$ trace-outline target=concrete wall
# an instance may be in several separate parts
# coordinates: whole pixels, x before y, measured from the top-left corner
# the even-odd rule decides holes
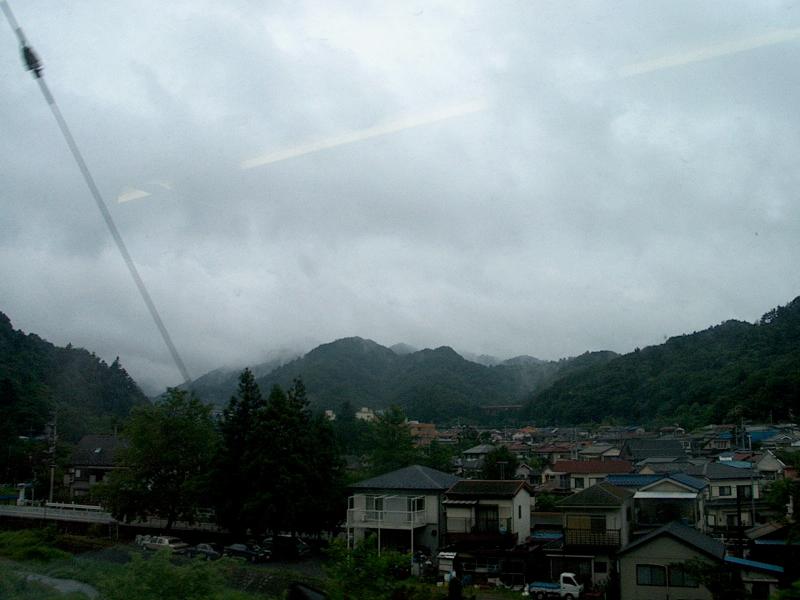
[[[531,497],[528,491],[524,489],[517,494],[513,500],[513,506],[512,510],[513,514],[513,521],[512,532],[517,534],[517,542],[521,543],[530,535],[531,525],[530,517],[531,507]]]

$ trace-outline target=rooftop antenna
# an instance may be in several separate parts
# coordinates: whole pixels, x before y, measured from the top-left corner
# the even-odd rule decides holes
[[[53,114],[71,152],[105,222],[149,312],[158,329],[171,356],[187,387],[191,384],[191,377],[173,342],[120,234],[102,196],[59,108],[42,75],[43,64],[26,39],[6,0],[0,0],[0,4],[7,20],[20,41],[22,58],[26,69],[33,74]]]

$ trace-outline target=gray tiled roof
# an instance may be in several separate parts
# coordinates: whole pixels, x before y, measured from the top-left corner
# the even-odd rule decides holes
[[[619,556],[648,543],[652,540],[663,535],[669,536],[702,552],[707,555],[717,559],[722,560],[725,554],[725,545],[711,537],[706,535],[695,529],[676,521],[674,521],[632,542],[618,552]]]
[[[420,465],[413,465],[352,484],[349,488],[356,489],[410,490],[437,490],[444,491],[459,481],[459,477]]]
[[[525,488],[530,492],[530,488],[526,482],[521,480],[462,480],[457,482],[447,490],[446,495],[449,499],[476,498],[481,497],[488,498],[514,497],[520,489]]]
[[[674,439],[660,439],[637,438],[627,440],[624,444],[622,450],[622,455],[626,457],[629,456],[635,461],[639,461],[653,457],[686,457],[686,452],[679,441]]]
[[[115,465],[115,456],[118,450],[127,447],[127,440],[113,435],[85,435],[78,443],[71,456],[70,464],[74,466],[105,466],[110,467]]]
[[[557,504],[561,507],[617,507],[622,506],[625,500],[633,496],[633,492],[629,490],[617,487],[607,482],[602,482],[562,499]]]
[[[690,475],[698,477],[704,477],[710,480],[739,479],[748,479],[752,476],[757,477],[761,476],[751,469],[734,467],[723,463],[715,462],[711,462],[703,465],[695,466],[691,466],[685,471]]]

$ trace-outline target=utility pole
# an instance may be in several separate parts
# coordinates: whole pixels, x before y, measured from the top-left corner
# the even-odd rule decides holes
[[[57,436],[57,412],[54,411],[53,422],[51,431],[49,452],[50,456],[50,475],[49,498],[49,502],[52,503],[54,495],[54,478],[56,454]]]

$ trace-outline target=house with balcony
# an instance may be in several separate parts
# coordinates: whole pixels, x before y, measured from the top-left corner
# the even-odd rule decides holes
[[[445,494],[444,505],[446,513],[446,522],[447,544],[463,548],[511,548],[522,543],[530,536],[531,524],[531,506],[532,490],[527,482],[518,480],[462,480],[450,487]]]
[[[379,548],[390,547],[413,552],[420,549],[430,553],[437,553],[443,531],[444,518],[443,493],[459,481],[456,476],[419,465],[413,465],[353,484],[348,488],[352,493],[348,500],[346,527],[348,544],[358,543],[370,534],[376,536]]]
[[[563,546],[559,551],[550,550],[547,555],[550,565],[550,575],[556,575],[564,571],[576,573],[585,584],[602,585],[607,582],[616,560],[616,552],[631,539],[634,491],[618,487],[606,482],[602,482],[560,500],[556,505],[562,514]]]
[[[708,484],[703,480],[681,473],[676,473],[662,476],[638,488],[634,493],[634,535],[643,534],[673,521],[677,521],[701,531],[705,531],[705,494]],[[614,483],[618,484],[620,479],[614,478]],[[647,476],[637,476],[643,478]],[[654,478],[659,476],[649,476]]]

